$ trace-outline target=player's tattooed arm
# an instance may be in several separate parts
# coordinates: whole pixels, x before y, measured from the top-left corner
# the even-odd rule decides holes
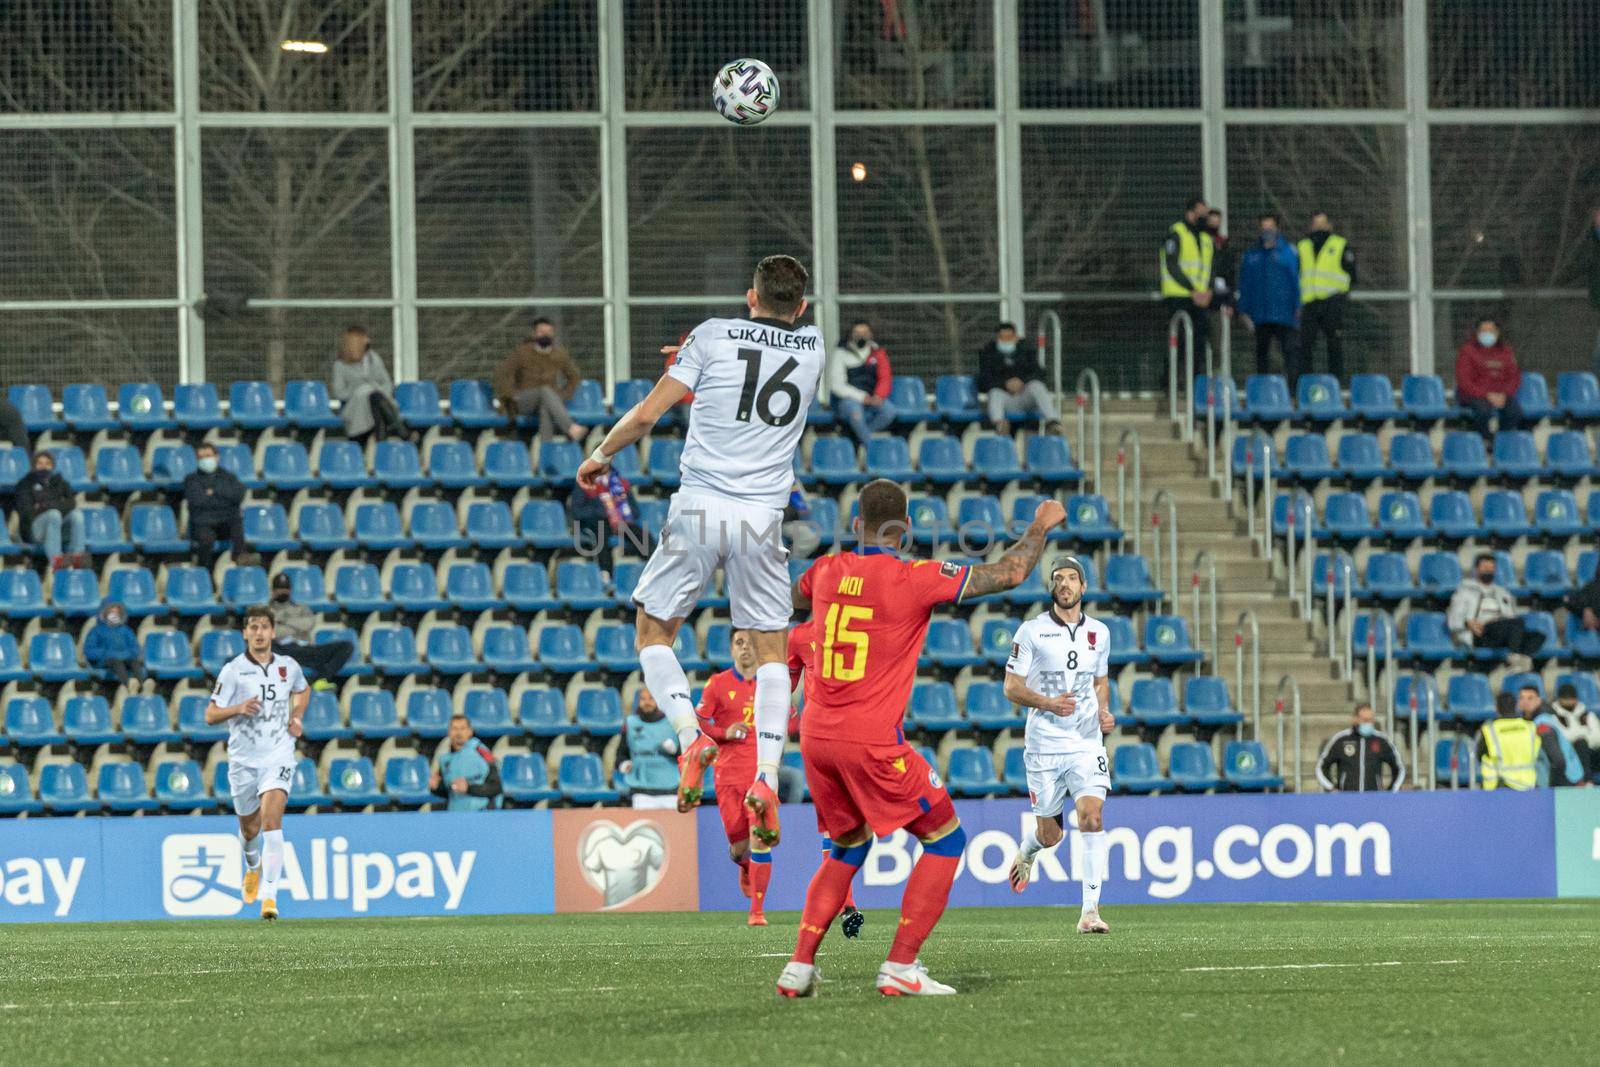
[[[1021,584],[1031,574],[1038,563],[1049,532],[1065,520],[1065,511],[1060,503],[1052,499],[1043,501],[1039,506],[1034,519],[1017,543],[995,562],[973,566],[962,595],[964,599],[1010,590]]]
[[[1009,671],[1005,675],[1003,691],[1006,698],[1012,703],[1023,707],[1043,710],[1053,714],[1069,716],[1075,713],[1076,700],[1070,693],[1052,697],[1043,695],[1028,687],[1023,677]]]

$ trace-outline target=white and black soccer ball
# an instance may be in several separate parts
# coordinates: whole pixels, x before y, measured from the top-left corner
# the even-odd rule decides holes
[[[758,59],[741,58],[724,65],[715,77],[713,85],[713,102],[717,110],[724,118],[738,125],[747,126],[761,123],[777,109],[779,100],[779,83],[772,69]]]

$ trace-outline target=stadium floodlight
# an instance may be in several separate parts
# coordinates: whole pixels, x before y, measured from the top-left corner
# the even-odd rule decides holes
[[[280,48],[283,52],[321,55],[327,53],[329,49],[325,43],[319,41],[287,39],[281,42]]]
[[[858,162],[852,163],[851,170],[851,175],[854,181],[859,182],[865,181],[867,176],[867,168],[864,162]]]

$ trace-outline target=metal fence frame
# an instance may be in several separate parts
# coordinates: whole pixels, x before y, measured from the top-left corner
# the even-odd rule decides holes
[[[1231,125],[1388,125],[1406,130],[1407,288],[1356,292],[1357,301],[1406,301],[1410,320],[1410,369],[1433,372],[1436,304],[1443,301],[1504,299],[1507,290],[1434,289],[1429,151],[1432,126],[1600,123],[1600,109],[1442,109],[1429,107],[1427,0],[1403,0],[1405,106],[1392,109],[1240,109],[1225,105],[1225,0],[1200,0],[1201,107],[1170,109],[1030,109],[1021,107],[1018,12],[1014,0],[991,0],[995,59],[994,109],[839,111],[834,105],[835,0],[810,0],[807,44],[811,108],[778,111],[770,123],[810,129],[815,304],[818,323],[829,331],[839,326],[842,304],[987,303],[1021,324],[1029,302],[1068,305],[1076,303],[1126,303],[1135,314],[1158,298],[1154,290],[1121,292],[1029,291],[1024,280],[1021,145],[1024,126],[1192,125],[1201,129],[1203,196],[1227,212],[1227,134]],[[386,0],[388,111],[371,113],[237,113],[200,110],[198,4],[173,0],[173,112],[0,114],[0,130],[161,128],[173,131],[178,273],[172,298],[92,300],[0,300],[0,312],[141,308],[170,309],[178,318],[178,380],[206,379],[205,334],[197,304],[203,295],[200,139],[210,127],[369,127],[387,131],[390,173],[391,288],[388,298],[253,300],[254,307],[391,309],[395,374],[405,380],[419,377],[418,308],[525,307],[533,297],[418,298],[414,202],[414,142],[417,129],[457,127],[589,127],[600,131],[603,285],[599,297],[537,298],[541,307],[602,307],[605,319],[605,388],[630,376],[630,309],[653,304],[725,305],[743,298],[734,294],[633,297],[629,288],[626,136],[629,128],[718,127],[725,121],[710,108],[677,112],[633,112],[625,106],[623,12],[620,0],[598,0],[599,109],[585,112],[415,113],[411,97],[412,0]],[[989,126],[996,137],[998,292],[844,294],[839,284],[835,132],[843,126]],[[1510,294],[1550,298],[1582,297],[1580,290],[1526,290]],[[1152,352],[1160,341],[1152,325]]]

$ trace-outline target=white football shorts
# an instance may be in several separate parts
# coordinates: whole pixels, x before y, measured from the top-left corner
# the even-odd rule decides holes
[[[286,795],[290,794],[296,767],[296,760],[292,759],[284,762],[252,766],[230,763],[228,770],[229,783],[235,812],[240,816],[247,816],[257,811],[260,805],[259,796],[271,790],[282,790]]]
[[[709,494],[681,491],[671,499],[666,527],[639,580],[633,595],[634,603],[655,619],[666,620],[688,616],[720,567],[725,574],[732,628],[774,632],[788,629],[792,610],[787,550],[782,543],[782,509],[740,502]]]
[[[1074,799],[1086,795],[1104,798],[1111,788],[1106,751],[1102,748],[1069,753],[1047,754],[1024,753],[1024,765],[1033,814],[1043,817],[1054,817],[1062,814],[1068,798]]]

